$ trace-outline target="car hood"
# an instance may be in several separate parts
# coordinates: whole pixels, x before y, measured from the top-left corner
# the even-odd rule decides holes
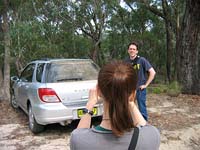
[[[53,88],[57,95],[60,99],[63,104],[67,106],[68,104],[69,106],[76,105],[80,105],[87,102],[88,101],[89,91],[90,89],[95,87],[97,83],[97,80],[92,80],[88,81],[83,81],[71,82],[53,83],[48,83],[47,86],[49,88]]]

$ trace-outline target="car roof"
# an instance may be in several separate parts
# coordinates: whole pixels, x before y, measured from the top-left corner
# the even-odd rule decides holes
[[[50,63],[57,62],[70,61],[93,61],[90,59],[81,59],[71,58],[67,59],[63,58],[47,59],[46,58],[44,59],[31,61],[30,63]]]

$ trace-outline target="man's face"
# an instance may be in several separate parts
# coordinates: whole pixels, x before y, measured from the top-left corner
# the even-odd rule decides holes
[[[136,45],[133,45],[133,44],[129,46],[128,51],[130,58],[135,58],[137,56],[138,52]]]

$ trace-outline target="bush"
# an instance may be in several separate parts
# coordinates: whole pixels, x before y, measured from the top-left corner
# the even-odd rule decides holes
[[[162,93],[166,93],[167,89],[167,86],[164,84],[152,84],[147,88],[148,92],[158,94]]]
[[[167,93],[170,97],[171,96],[175,97],[178,96],[181,92],[181,88],[180,84],[176,81],[171,82],[168,86]]]

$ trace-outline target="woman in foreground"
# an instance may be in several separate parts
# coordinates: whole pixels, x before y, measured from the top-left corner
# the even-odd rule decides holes
[[[130,149],[141,150],[158,150],[160,143],[160,134],[158,130],[153,126],[147,124],[145,120],[142,116],[134,102],[137,79],[137,76],[132,67],[132,66],[121,61],[114,61],[102,67],[99,73],[98,78],[98,84],[96,88],[90,90],[89,95],[89,99],[85,111],[85,115],[81,119],[77,128],[72,132],[70,142],[70,146],[71,150],[126,150]],[[100,98],[103,99],[104,111],[102,119],[100,125],[92,128],[90,128],[91,122],[91,117],[93,108],[98,101],[98,97],[102,97]],[[138,127],[139,131],[138,137],[134,128],[134,127]],[[129,147],[131,140],[132,140],[133,147]],[[134,139],[132,137],[134,133]]]

